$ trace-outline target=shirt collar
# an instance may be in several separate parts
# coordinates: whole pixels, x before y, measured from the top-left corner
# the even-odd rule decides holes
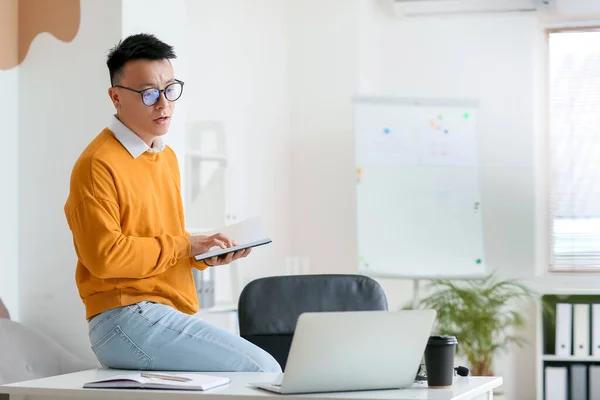
[[[113,132],[120,143],[124,146],[134,159],[138,157],[146,151],[153,153],[162,151],[166,146],[164,139],[161,137],[156,137],[153,142],[150,148],[142,139],[126,126],[114,115],[113,116],[109,129]]]

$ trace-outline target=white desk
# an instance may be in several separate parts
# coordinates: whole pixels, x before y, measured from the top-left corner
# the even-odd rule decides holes
[[[206,391],[173,391],[151,390],[101,389],[82,389],[84,382],[105,378],[122,373],[132,373],[130,371],[94,369],[75,373],[0,386],[0,392],[11,396],[26,396],[32,400],[43,398],[66,399],[91,399],[146,400],[185,400],[198,399],[200,395],[205,400],[263,400],[267,398],[278,397],[285,400],[302,399],[317,399],[385,400],[389,399],[400,400],[447,400],[492,399],[492,390],[502,384],[502,377],[457,377],[452,389],[428,389],[426,384],[415,384],[412,388],[400,390],[387,390],[299,395],[281,395],[250,387],[249,382],[271,381],[279,374],[265,373],[210,373],[211,375],[229,376],[232,382],[228,385]]]

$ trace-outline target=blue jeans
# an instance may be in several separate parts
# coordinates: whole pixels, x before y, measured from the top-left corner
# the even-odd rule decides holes
[[[109,368],[143,370],[184,371],[195,371],[199,372],[222,371],[281,372],[281,367],[271,355],[241,337],[214,326],[194,316],[188,315],[168,306],[145,301],[139,303],[108,310],[92,318],[89,322],[89,336],[93,351],[102,365]]]

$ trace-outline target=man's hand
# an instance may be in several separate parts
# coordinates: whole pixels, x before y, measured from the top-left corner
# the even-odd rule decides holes
[[[216,246],[224,249],[238,245],[229,238],[221,233],[218,233],[210,236],[198,235],[189,236],[188,239],[190,241],[191,247],[190,256],[193,256],[205,253]],[[205,263],[210,266],[223,265],[228,264],[240,258],[245,257],[250,254],[251,250],[250,248],[244,250],[240,250],[236,252],[229,253],[225,255],[215,257],[205,260]]]
[[[251,250],[250,248],[246,248],[248,249],[240,250],[233,252],[229,253],[225,255],[213,257],[209,259],[205,259],[205,264],[211,267],[221,265],[225,265],[230,263],[240,258],[245,257],[250,254]]]

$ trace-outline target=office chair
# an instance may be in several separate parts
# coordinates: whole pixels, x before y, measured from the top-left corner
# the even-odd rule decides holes
[[[359,311],[388,310],[387,299],[382,287],[373,279],[360,275],[329,275],[300,275],[267,277],[254,280],[247,284],[241,292],[238,304],[238,312],[240,336],[251,342],[269,353],[277,360],[284,370],[298,318],[303,312]]]

